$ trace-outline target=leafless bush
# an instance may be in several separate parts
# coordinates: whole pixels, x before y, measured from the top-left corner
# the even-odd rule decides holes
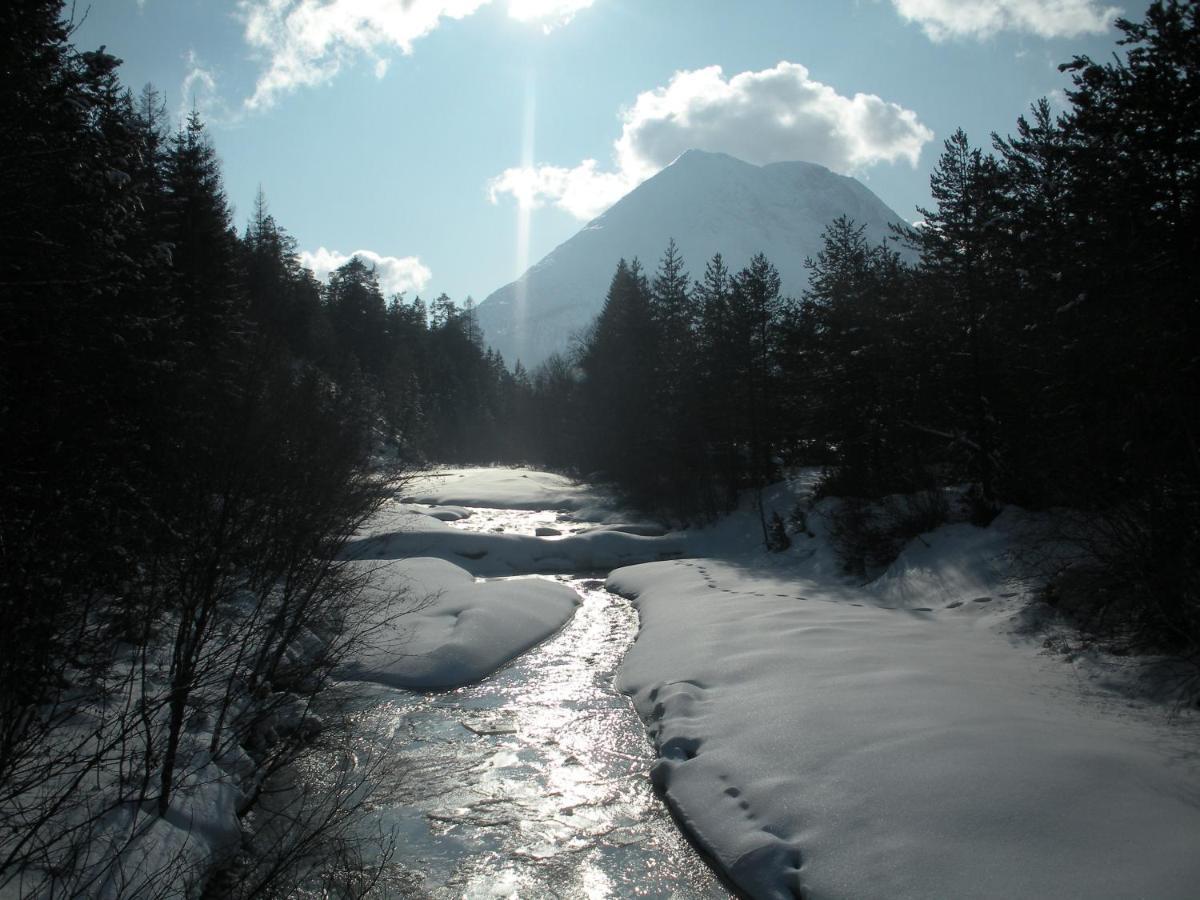
[[[1191,669],[1200,672],[1200,523],[1179,496],[1159,490],[1138,499],[1091,512],[1072,512],[1059,515],[1053,534],[1047,535],[1045,544],[1064,548],[1042,563],[1046,574],[1045,600],[1075,623],[1083,632],[1116,652],[1130,654],[1166,654],[1191,663]],[[1180,688],[1194,697],[1200,684],[1193,682]]]
[[[239,900],[304,896],[350,898],[366,897],[376,885],[395,852],[391,833],[366,827],[366,814],[370,811],[373,792],[389,762],[384,754],[371,755],[359,748],[353,725],[342,719],[316,735],[310,735],[282,757],[287,761],[267,778],[257,806],[248,817],[252,826],[240,853],[208,884],[205,897]]]
[[[0,890],[15,889],[19,895],[141,897],[194,893],[216,860],[241,850],[238,821],[225,821],[214,835],[205,824],[223,788],[239,791],[238,816],[247,822],[269,787],[325,728],[312,711],[338,665],[386,621],[386,609],[399,609],[393,597],[364,590],[371,571],[339,560],[344,546],[394,488],[393,473],[367,473],[368,442],[358,407],[318,376],[270,368],[250,375],[241,400],[180,482],[169,487],[155,515],[170,526],[138,560],[136,579],[93,587],[83,581],[58,585],[44,571],[28,596],[50,599],[48,610],[22,600],[44,638],[27,658],[6,658],[0,695]]]
[[[943,491],[927,490],[907,495],[895,495],[875,502],[854,497],[841,500],[830,514],[829,534],[846,571],[862,577],[872,570],[888,566],[908,542],[936,528],[947,520],[950,510]]]

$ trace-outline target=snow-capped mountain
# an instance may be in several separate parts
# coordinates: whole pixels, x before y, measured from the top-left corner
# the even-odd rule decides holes
[[[860,182],[809,162],[788,162],[756,166],[723,154],[691,150],[631,192],[536,264],[517,280],[495,291],[478,306],[477,315],[486,340],[510,365],[519,359],[530,370],[554,352],[566,350],[573,335],[589,324],[600,310],[618,259],[637,257],[652,276],[670,238],[674,238],[694,280],[700,276],[713,253],[720,252],[732,273],[742,269],[755,253],[763,252],[779,270],[785,293],[798,297],[808,281],[803,261],[821,250],[821,233],[829,222],[843,213],[865,228],[872,243],[888,237],[888,224],[903,220]]]

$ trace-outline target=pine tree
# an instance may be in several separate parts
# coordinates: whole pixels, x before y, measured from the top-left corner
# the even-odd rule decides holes
[[[738,345],[732,338],[732,295],[730,274],[719,252],[707,262],[703,278],[693,286],[693,299],[699,311],[697,342],[699,348],[697,372],[701,402],[700,419],[706,439],[706,461],[711,480],[720,486],[722,495],[718,510],[728,510],[736,504],[742,469],[739,451],[737,426],[739,401],[732,388],[738,363]]]
[[[996,308],[1004,291],[1004,280],[994,254],[997,233],[1005,225],[1001,206],[1000,173],[996,161],[970,145],[966,135],[960,128],[948,139],[931,179],[931,192],[938,206],[934,210],[918,209],[924,219],[922,227],[908,233],[920,251],[927,289],[934,292],[958,335],[949,351],[964,363],[947,386],[956,400],[944,432],[953,434],[970,464],[970,475],[979,487],[979,518],[988,519],[997,507],[996,481],[1000,455],[996,409],[1001,386],[996,354]]]
[[[804,397],[809,435],[819,441],[817,456],[831,465],[828,489],[842,496],[873,498],[922,486],[921,469],[931,461],[921,445],[920,414],[915,400],[921,384],[930,380],[928,361],[935,346],[914,334],[914,295],[896,252],[885,245],[870,247],[865,238],[865,228],[842,216],[825,228],[823,249],[807,263],[810,279],[796,327],[803,357],[799,379],[792,375],[788,385]]]
[[[376,377],[383,371],[388,355],[386,335],[386,306],[375,269],[358,256],[354,256],[331,274],[326,293],[326,308],[346,371],[356,370]]]
[[[779,348],[787,302],[780,293],[781,284],[778,272],[763,254],[756,254],[751,263],[733,278],[730,306],[730,329],[736,364],[733,370],[735,381],[730,387],[733,395],[740,404],[739,441],[745,448],[747,459],[746,474],[749,484],[758,490],[759,513],[763,528],[764,544],[769,544],[768,524],[761,501],[761,491],[777,474],[776,456],[780,434],[779,404],[780,394]]]
[[[658,425],[648,437],[647,449],[661,464],[661,495],[658,499],[680,515],[709,514],[712,506],[705,453],[696,341],[699,320],[690,289],[690,280],[675,242],[670,240],[651,285],[650,312],[658,342],[655,358],[654,385]]]
[[[654,462],[647,459],[640,444],[651,427],[655,391],[654,366],[657,338],[650,308],[650,288],[637,260],[628,265],[623,258],[617,266],[605,302],[590,339],[581,356],[580,367],[584,377],[582,393],[593,430],[588,465],[602,471],[639,498],[655,495]]]
[[[129,102],[115,75],[120,61],[103,49],[79,54],[68,42],[68,26],[59,20],[62,3],[16,0],[0,9],[0,68],[6,81],[0,95],[0,348],[0,511],[0,702],[0,785],[38,721],[29,704],[49,703],[65,684],[56,672],[70,652],[85,659],[92,650],[79,631],[91,603],[118,588],[137,570],[139,552],[152,540],[157,524],[146,508],[154,484],[151,447],[158,442],[146,410],[162,399],[157,391],[163,377],[164,315],[157,297],[134,288],[158,276],[139,215],[145,194],[134,169],[147,148],[131,119]]]

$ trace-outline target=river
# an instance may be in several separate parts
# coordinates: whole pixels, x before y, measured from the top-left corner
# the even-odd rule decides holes
[[[654,753],[629,699],[612,687],[615,671],[638,630],[637,614],[628,601],[604,590],[603,574],[566,573],[552,577],[573,587],[584,600],[571,621],[556,634],[477,684],[443,692],[414,692],[367,684],[355,686],[354,709],[363,758],[386,754],[385,783],[378,784],[373,801],[373,823],[396,836],[396,845],[380,886],[384,895],[437,898],[729,898],[729,892],[681,833],[647,778]],[[532,534],[538,527],[567,529],[552,511],[480,510],[455,527]]]

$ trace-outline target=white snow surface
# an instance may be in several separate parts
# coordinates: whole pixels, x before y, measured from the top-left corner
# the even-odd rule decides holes
[[[427,689],[448,688],[478,680],[557,631],[573,614],[581,598],[571,589],[551,579],[519,576],[538,573],[601,572],[632,563],[683,556],[684,538],[646,525],[610,524],[585,528],[564,536],[470,530],[453,526],[474,515],[505,510],[555,509],[569,511],[572,522],[616,517],[603,496],[562,476],[520,468],[468,468],[441,470],[404,486],[401,500],[386,505],[347,547],[351,561],[371,571],[370,590],[384,599],[377,634],[341,674],[348,680],[374,681],[396,687]]]
[[[364,650],[348,664],[340,676],[348,680],[371,681],[402,688],[434,689],[454,687],[480,679],[558,630],[571,617],[581,600],[574,590],[555,581],[534,577],[482,582],[463,569],[441,559],[419,558],[385,563],[356,563],[374,568],[371,589],[396,598],[383,609],[382,628]]]
[[[863,588],[840,576],[824,538],[796,537],[797,545],[781,557],[744,552],[627,567],[610,574],[608,588],[635,599],[642,630],[619,671],[618,686],[631,695],[662,756],[652,773],[684,825],[748,895],[757,898],[922,898],[1095,897],[1194,898],[1200,889],[1200,769],[1197,720],[1103,688],[1062,656],[1050,654],[1021,629],[1022,585],[1011,580],[1010,549],[1024,527],[1021,515],[1009,510],[988,529],[953,524],[916,540],[884,574]],[[735,516],[707,538],[709,549],[745,547],[745,516]]]
[[[499,467],[444,468],[420,476],[405,486],[400,493],[405,502],[434,506],[479,507],[532,510],[541,509],[571,510],[576,512],[576,518],[602,518],[608,510],[605,498],[587,486],[561,475],[529,469]]]
[[[656,536],[630,533],[619,526],[598,527],[563,536],[541,537],[530,534],[478,532],[456,528],[409,504],[395,503],[384,509],[367,528],[347,546],[350,558],[361,560],[395,560],[419,557],[434,557],[448,561],[478,577],[500,577],[525,574],[575,572],[606,572],[614,568],[642,562],[678,558],[687,552],[687,536],[679,533]],[[638,532],[647,528],[635,525],[626,527]]]
[[[864,586],[843,575],[824,532],[823,505],[808,516],[815,537],[797,536],[786,554],[764,555],[757,516],[743,510],[704,530],[664,534],[644,524],[626,528],[589,490],[553,476],[516,470],[465,470],[402,493],[406,502],[392,502],[350,548],[358,566],[381,566],[380,591],[408,584],[412,595],[432,594],[429,605],[398,617],[391,646],[356,660],[354,676],[408,687],[435,687],[475,680],[560,628],[578,602],[571,590],[544,577],[481,581],[478,576],[613,569],[607,586],[635,600],[642,630],[618,671],[618,687],[630,694],[660,754],[652,775],[685,828],[748,897],[805,898],[1195,897],[1200,873],[1200,721],[1184,711],[1173,716],[1085,661],[1045,650],[1028,617],[1032,583],[1019,580],[1013,548],[1038,530],[1031,516],[1009,509],[986,530],[955,523],[914,540],[894,564]],[[566,510],[591,509],[607,525],[579,530],[569,518],[550,519],[563,536],[471,531],[471,516],[547,505]],[[804,485],[768,491],[766,507],[786,513]]]

